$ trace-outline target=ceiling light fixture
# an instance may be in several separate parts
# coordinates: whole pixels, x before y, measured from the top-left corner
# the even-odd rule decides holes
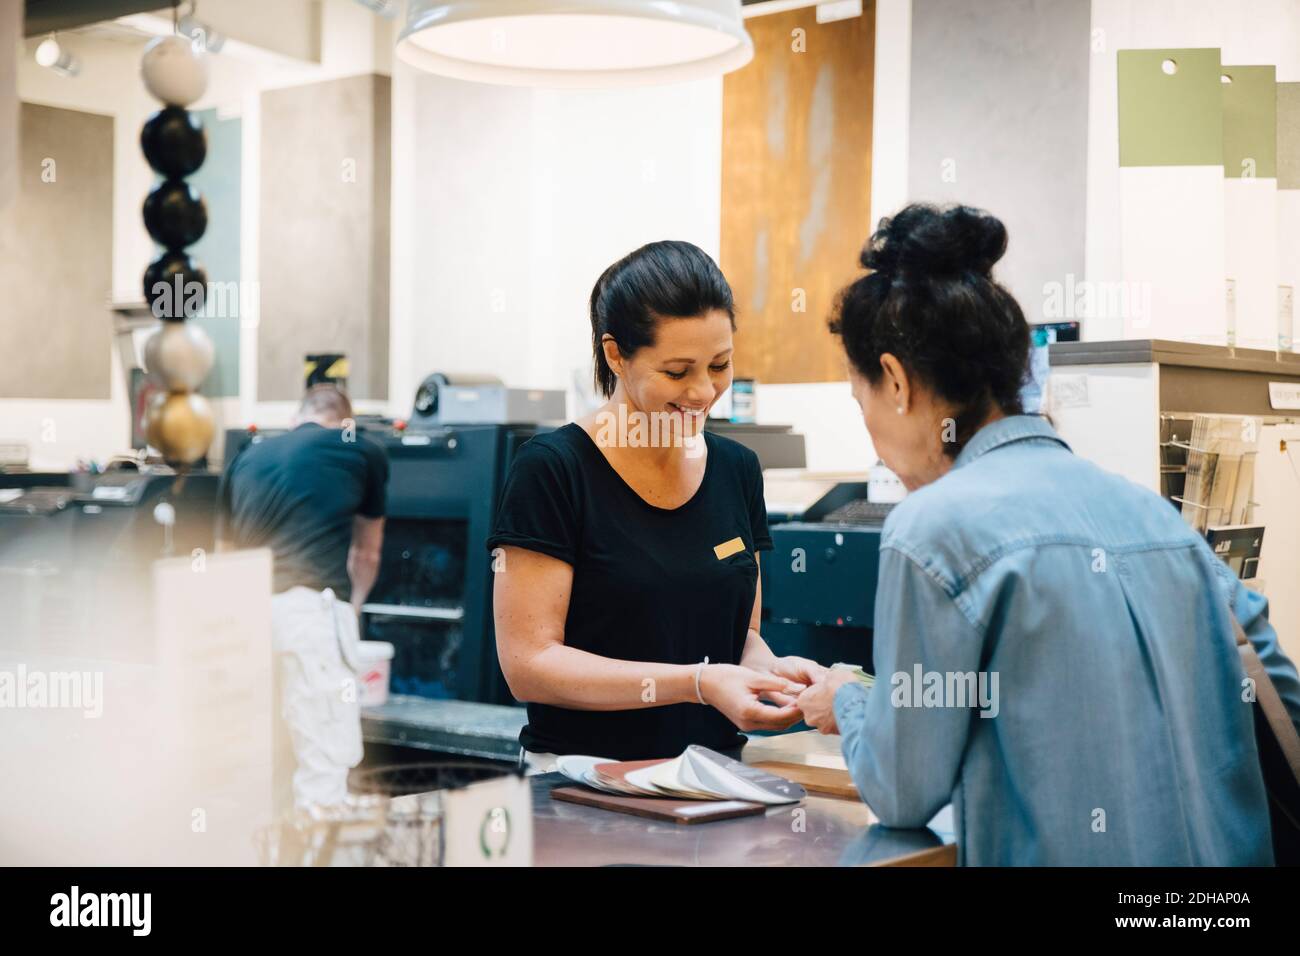
[[[380,16],[390,19],[394,18],[398,11],[398,4],[397,0],[356,0],[360,5],[364,6]]]
[[[40,43],[35,52],[35,59],[38,65],[50,69],[61,76],[68,77],[75,77],[80,71],[80,62],[68,51],[62,47],[52,34]]]
[[[683,81],[721,75],[745,65],[753,56],[753,45],[743,26],[740,0],[409,0],[405,29],[400,33],[396,54],[407,63],[433,73],[476,82],[545,87],[614,87]]]

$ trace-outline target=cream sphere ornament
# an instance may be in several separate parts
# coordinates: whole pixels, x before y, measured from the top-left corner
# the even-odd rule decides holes
[[[195,50],[191,41],[184,36],[173,35],[154,39],[146,48],[142,61],[141,72],[144,83],[149,93],[164,104],[185,107],[197,101],[206,91],[209,80],[209,65],[206,54]]]
[[[194,393],[174,392],[157,396],[151,402],[146,415],[146,434],[149,444],[158,449],[168,464],[189,465],[204,457],[215,433],[214,417],[209,403],[200,395]]]
[[[214,361],[214,345],[204,331],[191,322],[166,322],[146,341],[144,352],[145,369],[156,381],[170,392],[194,391],[198,389],[212,368]]]

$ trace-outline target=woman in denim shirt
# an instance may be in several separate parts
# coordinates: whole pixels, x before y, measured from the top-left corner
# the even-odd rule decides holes
[[[1029,330],[1016,300],[990,276],[1008,241],[1002,222],[977,210],[913,205],[881,223],[860,260],[871,272],[844,289],[832,327],[846,349],[853,391],[878,454],[912,492],[888,517],[882,537],[874,638],[875,689],[869,692],[838,671],[803,693],[798,702],[811,726],[842,734],[846,762],[863,798],[886,826],[919,827],[952,801],[961,863],[976,865],[1266,865],[1272,863],[1269,815],[1230,614],[1236,614],[1296,722],[1300,722],[1300,684],[1267,619],[1265,598],[1245,588],[1171,506],[1153,493],[1076,457],[1043,418],[1023,415],[1019,397],[1027,363]]]

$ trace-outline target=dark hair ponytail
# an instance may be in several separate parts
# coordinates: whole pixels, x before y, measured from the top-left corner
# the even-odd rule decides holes
[[[892,353],[904,367],[956,408],[956,441],[944,445],[946,453],[954,456],[995,408],[1006,415],[1023,412],[1020,395],[1028,367],[1029,327],[1015,298],[992,278],[991,270],[1006,250],[1008,238],[1004,223],[986,212],[966,206],[939,207],[912,203],[894,216],[882,219],[861,253],[860,263],[871,271],[842,290],[829,329],[840,337],[852,365],[875,386],[882,378],[881,355]]]
[[[605,357],[603,338],[607,334],[612,336],[624,358],[628,358],[641,348],[653,344],[655,325],[659,319],[695,317],[712,310],[725,311],[734,325],[735,317],[732,290],[714,260],[696,245],[683,241],[660,241],[643,246],[608,267],[593,287],[590,299],[595,388],[607,398],[614,392],[617,380]]]

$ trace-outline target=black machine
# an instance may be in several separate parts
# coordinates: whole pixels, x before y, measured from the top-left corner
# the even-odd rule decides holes
[[[827,664],[839,661],[861,664],[869,673],[872,669],[872,636],[880,540],[885,518],[894,505],[867,501],[867,482],[840,482],[794,520],[775,523],[770,527],[774,548],[761,562],[763,597],[763,634],[775,653],[805,656]]]
[[[495,703],[513,702],[497,662],[491,610],[492,567],[486,544],[506,474],[518,447],[543,427],[537,425],[448,425],[419,432],[381,433],[373,438],[385,447],[391,465],[382,563],[378,578],[363,610],[363,636],[396,645],[391,688],[394,693]]]

